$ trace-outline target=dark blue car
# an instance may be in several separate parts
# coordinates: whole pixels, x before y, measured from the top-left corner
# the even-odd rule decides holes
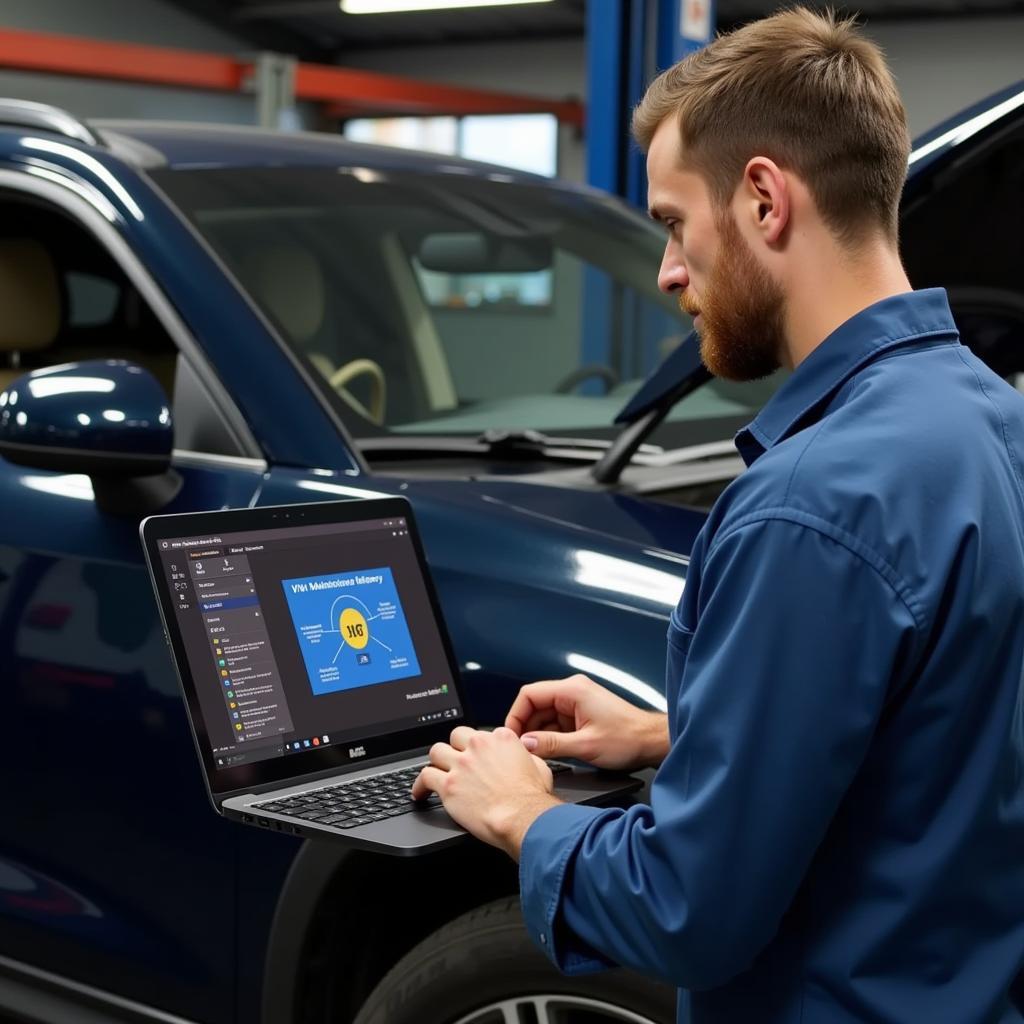
[[[499,722],[521,682],[584,672],[637,703],[663,709],[664,632],[685,580],[688,553],[708,507],[742,467],[730,440],[778,384],[708,381],[691,351],[688,322],[654,284],[663,238],[642,216],[605,195],[483,165],[345,143],[335,138],[220,127],[77,121],[53,109],[0,100],[0,509],[0,637],[3,805],[0,815],[0,1011],[37,1019],[290,1024],[351,1021],[379,986],[394,1024],[665,1022],[673,1019],[674,992],[622,972],[575,980],[555,975],[519,926],[514,864],[479,844],[409,861],[339,851],[330,845],[234,827],[215,816],[207,802],[136,534],[143,514],[403,494],[414,503],[468,693],[479,719]],[[1024,85],[946,124],[915,149],[905,200],[903,251],[914,285],[947,285],[967,342],[1006,378],[1024,381]],[[624,439],[612,419],[667,356],[677,377],[657,382]]]

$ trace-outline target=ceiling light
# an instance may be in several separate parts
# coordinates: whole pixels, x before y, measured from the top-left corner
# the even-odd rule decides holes
[[[340,0],[340,9],[347,14],[382,14],[418,11],[438,11],[478,7],[518,5],[529,3],[546,3],[552,0]]]

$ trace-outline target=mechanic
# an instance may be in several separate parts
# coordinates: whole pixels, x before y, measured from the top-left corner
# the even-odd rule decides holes
[[[638,709],[581,676],[524,686],[502,727],[489,734],[462,727],[434,748],[413,792],[437,791],[453,819],[520,861],[522,907],[529,932],[558,967],[573,974],[620,964],[680,986],[679,1020],[702,1022],[944,1022],[1021,1021],[1008,993],[1024,959],[1024,398],[961,346],[943,289],[912,291],[898,254],[897,213],[910,148],[904,109],[881,53],[851,22],[798,7],[726,34],[656,78],[633,115],[633,133],[647,154],[650,212],[668,234],[658,284],[695,317],[703,357],[711,372],[734,381],[761,378],[782,365],[794,372],[735,442],[749,469],[722,494],[695,544],[683,594],[668,627],[667,717]],[[551,774],[537,757],[576,757],[610,769],[659,765],[647,804],[622,809],[564,805],[551,795]]]

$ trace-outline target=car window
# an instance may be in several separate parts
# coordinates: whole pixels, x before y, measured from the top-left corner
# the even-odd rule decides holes
[[[611,436],[613,418],[646,376],[690,331],[691,324],[672,297],[659,294],[655,283],[663,238],[643,217],[600,195],[465,174],[418,174],[343,168],[154,171],[159,186],[182,208],[288,343],[310,361],[325,389],[344,404],[355,436],[425,433],[475,434],[489,428],[522,428]],[[692,409],[735,411],[736,402],[710,393],[677,413],[684,419]]]
[[[460,165],[449,174],[382,171],[362,167],[163,170],[151,172],[164,192],[181,207],[288,344],[308,360],[324,390],[341,405],[353,435],[477,434],[489,429],[535,429],[563,436],[610,437],[618,432],[613,419],[654,368],[691,333],[692,323],[673,298],[656,289],[664,236],[645,217],[606,196],[492,174],[472,174]],[[668,447],[731,437],[776,385],[772,382],[700,388],[675,407],[653,440]]]
[[[68,271],[64,277],[68,301],[67,322],[70,327],[83,327],[110,323],[113,319],[122,296],[122,288],[119,283],[111,279],[80,271]]]
[[[0,334],[0,389],[26,371],[71,362],[95,359],[124,359],[142,366],[158,380],[173,407],[176,445],[190,447],[189,441],[196,433],[193,421],[203,422],[204,451],[233,455],[241,454],[229,433],[219,435],[209,429],[210,411],[201,405],[212,401],[204,391],[197,402],[197,388],[188,388],[187,400],[178,402],[179,351],[162,323],[100,241],[67,213],[13,192],[0,193],[0,261],[7,261],[20,286],[8,299],[21,302],[20,308],[6,308],[4,329]]]

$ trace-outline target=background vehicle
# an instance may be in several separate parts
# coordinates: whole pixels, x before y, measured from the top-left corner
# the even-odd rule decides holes
[[[478,845],[404,864],[228,826],[207,805],[135,534],[141,513],[404,493],[415,505],[469,695],[481,719],[499,722],[521,681],[584,671],[634,701],[661,708],[666,619],[683,586],[687,555],[707,507],[742,467],[729,440],[775,386],[707,383],[678,402],[614,484],[599,484],[591,472],[615,435],[611,417],[690,326],[653,287],[662,238],[652,225],[607,197],[479,165],[357,146],[321,137],[126,122],[90,125],[10,104],[0,111],[0,347],[10,355],[0,388],[29,369],[90,360],[126,360],[141,371],[94,363],[35,376],[32,411],[0,402],[0,421],[28,442],[0,465],[0,664],[7,729],[1,765],[8,780],[0,826],[0,1008],[15,1010],[28,989],[70,1012],[87,1005],[124,1020],[349,1022],[368,998],[397,1024],[405,1020],[671,1020],[672,993],[630,976],[561,980],[516,930],[514,865]],[[904,253],[915,285],[948,284],[968,342],[1008,378],[1022,372],[1022,87],[942,128],[916,151],[906,195]],[[139,476],[139,449],[148,445],[149,473]],[[167,812],[146,815],[147,793]]]

